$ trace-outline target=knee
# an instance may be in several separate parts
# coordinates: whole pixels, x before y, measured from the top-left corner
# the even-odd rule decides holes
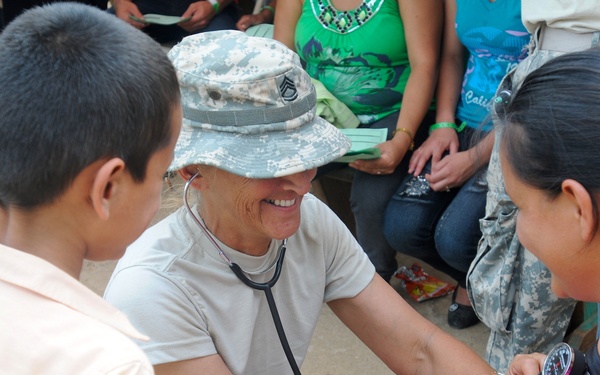
[[[399,183],[398,178],[396,174],[381,176],[371,175],[367,173],[356,171],[352,183],[350,200],[351,208],[358,220],[363,217],[367,220],[374,219],[381,223],[386,207],[392,196],[396,190]]]
[[[389,244],[397,251],[409,255],[415,255],[419,253],[424,240],[419,238],[419,232],[421,229],[415,220],[411,220],[410,215],[396,215],[388,212],[385,216],[383,224],[383,229],[384,235]]]
[[[467,272],[471,263],[474,258],[477,244],[468,243],[467,239],[456,233],[441,233],[437,230],[435,237],[435,241],[436,247],[441,258],[449,265],[453,268],[462,272]]]
[[[385,208],[389,199],[389,197],[370,192],[358,191],[353,188],[350,199],[350,207],[357,220],[372,220],[380,223],[383,219]]]

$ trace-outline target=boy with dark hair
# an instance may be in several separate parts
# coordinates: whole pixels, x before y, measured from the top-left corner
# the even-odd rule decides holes
[[[159,206],[163,176],[170,163],[181,124],[180,95],[175,71],[159,45],[140,31],[93,7],[71,3],[59,3],[26,11],[5,28],[0,37],[0,304],[0,320],[3,324],[0,346],[2,372],[13,374],[152,374],[152,367],[131,338],[144,339],[131,325],[125,316],[77,281],[84,259],[103,260],[120,258],[126,248],[148,225]]]

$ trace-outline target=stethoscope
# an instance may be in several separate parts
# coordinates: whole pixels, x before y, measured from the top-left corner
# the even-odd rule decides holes
[[[188,179],[184,187],[183,194],[184,205],[196,224],[197,224],[217,250],[220,256],[227,264],[240,281],[251,288],[264,291],[268,304],[282,347],[294,374],[297,375],[301,374],[288,343],[272,292],[272,288],[278,280],[281,273],[283,263],[286,250],[287,239],[284,239],[278,250],[279,255],[276,261],[274,275],[269,281],[262,283],[255,282],[247,277],[239,265],[231,261],[218,244],[208,230],[194,213],[189,204],[187,199],[189,187],[194,179],[201,174],[198,172]],[[264,271],[266,272],[273,268],[273,264]]]

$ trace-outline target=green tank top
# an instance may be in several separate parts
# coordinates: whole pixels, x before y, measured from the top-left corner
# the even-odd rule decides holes
[[[295,40],[296,48],[310,76],[322,82],[331,93],[350,108],[363,124],[371,123],[400,109],[404,90],[410,71],[403,25],[396,0],[364,0],[360,6],[350,11],[341,11],[335,8],[329,0],[305,0],[300,18],[295,31]]]

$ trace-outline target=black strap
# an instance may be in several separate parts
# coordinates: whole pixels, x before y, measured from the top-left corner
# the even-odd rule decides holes
[[[587,370],[590,375],[600,375],[600,355],[598,352],[598,341],[596,341],[591,348],[586,351],[585,356],[585,361],[587,365]]]

